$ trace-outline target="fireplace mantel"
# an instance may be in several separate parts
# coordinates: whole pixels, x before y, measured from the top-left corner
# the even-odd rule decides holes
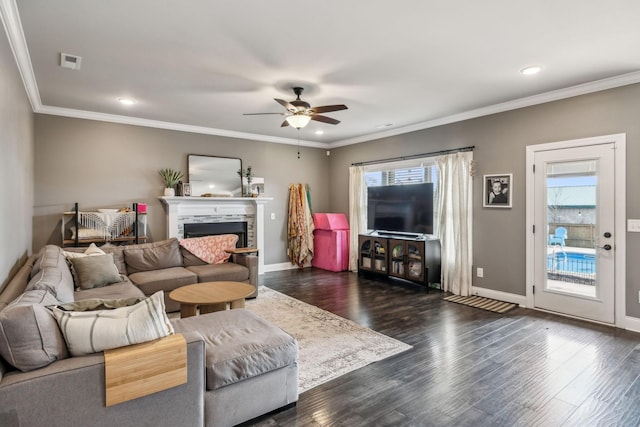
[[[265,249],[264,234],[264,205],[274,199],[267,197],[252,198],[222,197],[164,197],[158,197],[165,206],[167,218],[167,237],[182,238],[181,228],[185,217],[207,217],[214,218],[220,222],[225,222],[226,217],[239,216],[252,219],[249,223],[253,224],[252,230],[248,230],[254,239],[249,244],[259,249],[259,274],[263,274],[264,270]]]

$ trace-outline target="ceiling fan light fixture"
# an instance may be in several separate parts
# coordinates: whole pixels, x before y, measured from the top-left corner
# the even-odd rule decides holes
[[[289,125],[297,129],[299,129],[303,128],[308,124],[312,117],[304,114],[295,114],[293,115],[287,116],[285,120],[289,123]]]

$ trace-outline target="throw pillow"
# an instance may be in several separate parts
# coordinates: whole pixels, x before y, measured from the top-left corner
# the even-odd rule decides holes
[[[104,300],[96,299],[80,301],[53,307],[52,311],[65,339],[70,353],[74,356],[79,356],[119,347],[150,341],[173,334],[174,330],[165,312],[163,291],[159,291],[147,298],[135,298],[124,300]]]
[[[83,252],[67,251],[63,251],[64,256],[68,259],[89,256],[94,256],[107,254],[103,250],[96,246],[95,243],[91,243],[91,245]]]
[[[66,345],[56,321],[45,305],[59,304],[55,297],[45,290],[33,290],[25,292],[0,312],[0,355],[11,365],[24,372],[32,370],[46,366],[55,361],[70,357]]]
[[[81,289],[90,289],[107,285],[113,283],[123,282],[123,279],[114,263],[113,254],[106,254],[104,255],[79,257],[70,259],[75,273],[77,287]]]
[[[106,253],[96,246],[95,243],[91,243],[91,244],[84,252],[76,251],[64,251],[62,252],[65,257],[68,266],[72,275],[75,286],[79,289],[79,281],[71,259],[90,256],[94,256],[105,255]]]

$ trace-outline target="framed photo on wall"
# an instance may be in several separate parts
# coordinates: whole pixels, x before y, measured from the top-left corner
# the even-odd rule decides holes
[[[484,183],[483,188],[483,206],[493,208],[512,208],[512,174],[493,174],[491,175],[484,175],[483,180]]]

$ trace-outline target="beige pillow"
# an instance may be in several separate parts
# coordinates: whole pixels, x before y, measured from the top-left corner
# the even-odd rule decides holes
[[[164,297],[163,292],[159,291],[147,298],[135,298],[124,300],[103,300],[97,299],[80,301],[53,307],[52,312],[58,323],[65,339],[70,353],[74,356],[79,356],[119,347],[150,341],[173,334],[174,330],[165,312]],[[90,310],[88,311],[72,311],[74,310]]]
[[[76,258],[88,256],[94,256],[107,254],[103,250],[96,246],[95,243],[91,243],[91,245],[83,252],[63,251],[64,256],[68,259],[72,258]]]
[[[112,253],[103,255],[82,257],[76,258],[71,258],[71,262],[75,273],[77,287],[81,289],[90,289],[98,287],[102,287],[109,284],[122,282],[124,279],[119,273],[117,267],[115,266]]]

